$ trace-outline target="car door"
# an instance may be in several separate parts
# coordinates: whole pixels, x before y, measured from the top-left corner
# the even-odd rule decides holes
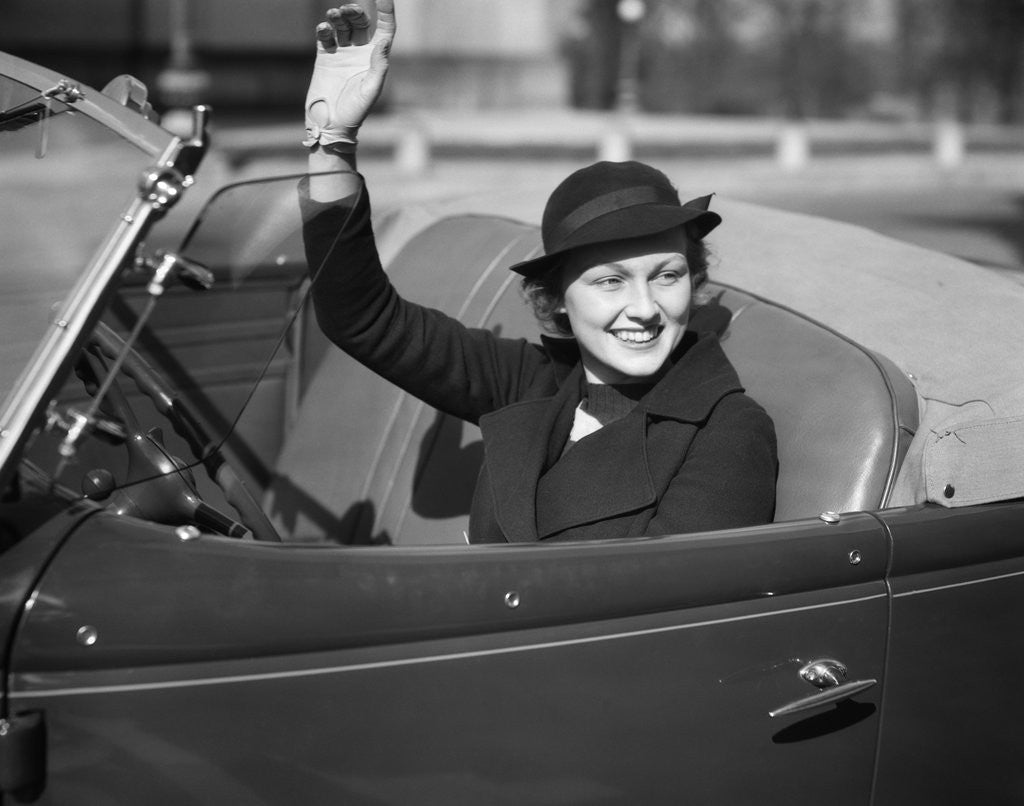
[[[1024,616],[1024,503],[1016,502],[953,509],[931,506],[882,513],[893,539],[892,592],[892,637],[884,702],[884,729],[881,737],[877,803],[1018,803],[1024,796],[1024,778],[1019,761],[1019,726],[1024,719],[1024,704],[1017,694],[1024,651],[1021,623]]]
[[[697,535],[570,545],[394,547],[265,544],[208,536],[102,513],[85,520],[44,573],[14,639],[8,687],[12,709],[43,714],[48,739],[45,802],[420,803],[786,803],[827,798],[832,805],[869,802],[877,737],[888,610],[885,536],[877,520],[865,513]],[[813,661],[821,661],[818,689],[799,674]],[[795,702],[796,713],[769,714]]]

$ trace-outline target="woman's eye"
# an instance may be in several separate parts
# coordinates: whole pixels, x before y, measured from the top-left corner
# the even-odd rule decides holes
[[[662,285],[672,285],[679,281],[681,274],[676,271],[667,271],[657,274],[654,281]]]
[[[621,278],[617,277],[605,277],[597,280],[595,284],[599,287],[604,288],[616,288],[622,284]]]

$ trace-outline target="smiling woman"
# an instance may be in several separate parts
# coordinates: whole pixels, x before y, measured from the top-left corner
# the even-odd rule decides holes
[[[401,298],[384,274],[374,241],[368,196],[356,169],[357,131],[383,85],[394,27],[393,4],[383,1],[374,33],[367,15],[354,5],[331,10],[317,32],[318,56],[306,103],[311,172],[332,172],[312,177],[304,193],[306,249],[318,322],[330,340],[371,369],[442,412],[480,425],[486,450],[471,508],[468,539],[472,542],[517,542],[603,539],[679,533],[768,523],[773,517],[777,463],[774,425],[762,407],[749,398],[714,334],[690,326],[694,292],[706,279],[705,237],[722,219],[708,209],[710,195],[683,204],[665,174],[645,164],[600,162],[572,173],[550,195],[542,221],[543,254],[513,265],[538,313],[562,338],[541,337],[541,343],[500,337]]]

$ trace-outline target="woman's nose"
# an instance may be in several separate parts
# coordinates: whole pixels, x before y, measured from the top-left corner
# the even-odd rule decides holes
[[[630,319],[645,322],[659,318],[659,309],[650,288],[647,283],[637,283],[631,289],[631,295],[624,312]]]

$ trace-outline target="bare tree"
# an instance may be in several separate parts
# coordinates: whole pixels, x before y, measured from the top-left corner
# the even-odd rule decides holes
[[[899,0],[900,45],[905,55],[903,75],[915,93],[932,104],[944,87],[952,95],[954,112],[959,119],[969,121],[976,119],[988,108],[995,119],[1006,124],[1022,120],[1022,72],[1024,68],[1024,0]]]

